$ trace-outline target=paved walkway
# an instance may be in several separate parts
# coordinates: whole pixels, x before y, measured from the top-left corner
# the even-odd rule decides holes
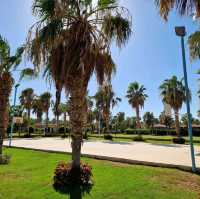
[[[134,160],[139,161],[143,161],[159,163],[169,164],[185,166],[191,166],[190,151],[189,145],[162,145],[154,144],[139,142],[130,142],[132,143],[124,142],[97,141],[85,141],[82,148],[82,153],[85,154],[105,156]],[[12,145],[17,147],[21,147],[37,149],[57,151],[67,152],[71,152],[71,147],[69,139],[54,138],[39,138],[37,139],[17,139],[13,140]],[[195,151],[196,163],[200,169],[200,147],[195,147]],[[8,145],[8,141],[4,141],[4,145]]]

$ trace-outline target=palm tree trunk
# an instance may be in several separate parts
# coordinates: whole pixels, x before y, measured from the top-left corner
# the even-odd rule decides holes
[[[71,142],[72,150],[72,167],[75,168],[79,168],[80,166],[81,146],[83,138],[83,130],[85,117],[86,111],[85,113],[86,100],[85,95],[86,97],[86,86],[83,86],[82,79],[80,78],[74,78],[71,82],[70,94],[69,105],[69,112],[70,120],[72,131],[72,144]]]
[[[137,106],[136,109],[136,128],[140,129],[141,127],[140,121],[140,117],[139,106]]]
[[[179,114],[178,110],[174,110],[175,116],[175,124],[176,134],[179,138],[180,136],[180,127],[179,118]]]
[[[59,127],[59,115],[57,113],[56,120],[56,133],[58,133]]]
[[[46,114],[46,125],[45,129],[46,127],[45,136],[46,134],[47,132],[48,134],[48,124],[49,118],[48,114],[49,116],[49,111],[47,109]]]
[[[30,128],[29,130],[30,126],[30,114],[31,110],[29,109],[27,109],[28,117],[28,134],[30,137]]]
[[[11,75],[9,73],[5,73],[0,76],[0,155],[2,155],[3,151],[3,141],[6,131],[8,124],[8,108],[7,108],[9,101],[9,97],[11,92],[13,81]]]
[[[66,118],[67,116],[65,111],[64,116],[64,136],[66,136]]]
[[[107,135],[108,134],[110,133],[109,128],[109,111],[105,110],[107,111],[104,111],[104,118],[106,127],[105,131]]]

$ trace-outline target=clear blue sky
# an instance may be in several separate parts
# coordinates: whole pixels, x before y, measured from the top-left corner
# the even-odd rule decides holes
[[[169,78],[173,75],[177,75],[179,77],[183,77],[180,44],[180,40],[174,35],[174,26],[179,25],[185,25],[187,29],[188,35],[198,29],[198,25],[188,17],[180,17],[174,12],[171,14],[167,23],[160,18],[152,0],[121,0],[121,4],[129,9],[133,19],[133,34],[127,46],[121,50],[119,50],[113,46],[112,53],[117,66],[117,73],[113,79],[113,84],[114,90],[118,96],[122,98],[122,102],[113,110],[113,114],[120,111],[125,112],[127,116],[135,115],[135,113],[130,106],[125,97],[127,88],[130,82],[137,81],[144,85],[147,89],[147,93],[149,96],[141,113],[152,110],[157,117],[163,109],[163,107],[159,93],[158,87],[164,79]],[[35,20],[31,13],[31,0],[1,0],[0,13],[0,34],[4,36],[9,42],[13,51],[25,41],[28,30]],[[187,51],[187,60],[189,85],[193,95],[191,107],[193,115],[196,116],[196,113],[199,108],[199,100],[197,96],[198,84],[198,76],[196,72],[200,67],[198,62],[191,64],[189,61],[188,48]],[[23,81],[19,89],[19,93],[24,89],[28,87],[33,87],[37,95],[49,89],[54,94],[54,87],[50,88],[45,82],[46,81],[40,79],[35,81]],[[97,91],[97,86],[94,79],[93,77],[89,85],[90,94],[92,95]],[[23,61],[21,67],[30,65],[30,63]],[[180,112],[185,113],[185,104]],[[14,76],[17,82],[18,76],[17,71]],[[13,95],[10,100],[13,101]]]

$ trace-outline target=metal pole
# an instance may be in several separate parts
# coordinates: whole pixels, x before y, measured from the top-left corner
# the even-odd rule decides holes
[[[181,36],[181,43],[182,51],[183,67],[184,77],[186,92],[186,104],[187,108],[188,122],[189,141],[190,141],[191,158],[192,162],[192,171],[195,172],[196,172],[195,156],[194,151],[193,140],[192,129],[192,125],[190,109],[190,100],[188,84],[187,75],[186,63],[185,52],[184,40],[184,36]]]
[[[13,118],[12,116],[11,130],[9,138],[10,138],[9,141],[9,147],[11,147],[12,138],[14,127],[14,123]],[[16,103],[17,89],[19,86],[19,85],[18,83],[15,87],[14,100],[13,109],[15,110]]]

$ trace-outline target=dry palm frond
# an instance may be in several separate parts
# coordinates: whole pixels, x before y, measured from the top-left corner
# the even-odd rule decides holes
[[[169,13],[172,9],[174,9],[178,10],[179,14],[182,15],[190,15],[196,13],[196,16],[199,17],[200,15],[200,1],[198,0],[155,0],[155,3],[159,9],[160,13],[161,16],[166,20],[167,20]]]

